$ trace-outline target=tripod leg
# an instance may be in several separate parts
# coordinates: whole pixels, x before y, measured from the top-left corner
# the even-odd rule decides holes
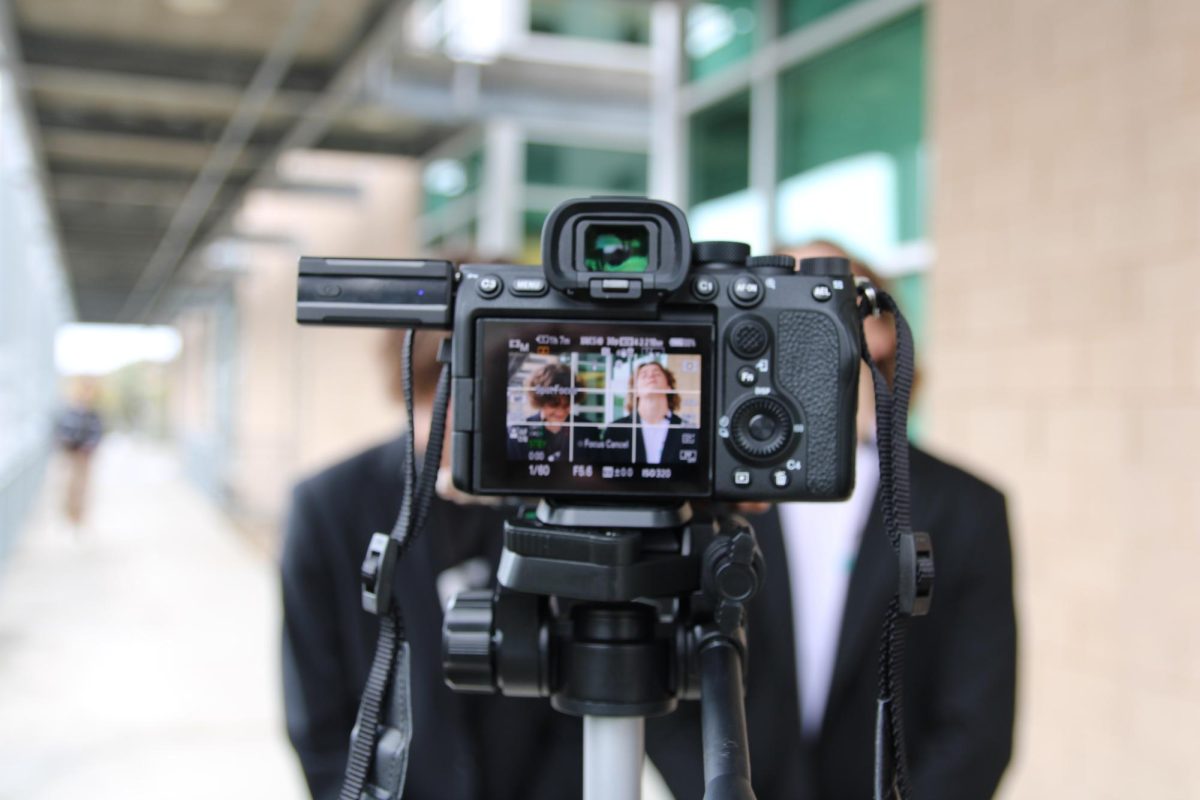
[[[730,639],[718,636],[703,645],[700,654],[702,725],[704,753],[705,800],[755,800],[750,780],[750,764],[745,716],[741,653]]]
[[[644,757],[644,717],[608,717],[584,716],[584,800],[640,800],[641,782]]]

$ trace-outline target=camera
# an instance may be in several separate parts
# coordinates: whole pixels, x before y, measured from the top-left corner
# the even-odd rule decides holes
[[[751,256],[749,246],[736,242],[692,242],[684,213],[669,203],[641,198],[599,197],[566,201],[551,212],[542,230],[542,271],[524,265],[463,264],[429,260],[301,258],[297,318],[302,323],[452,328],[452,473],[457,488],[471,493],[601,502],[608,498],[800,501],[845,499],[854,487],[855,423],[861,339],[855,282],[846,259],[805,259],[797,272],[790,256]]]

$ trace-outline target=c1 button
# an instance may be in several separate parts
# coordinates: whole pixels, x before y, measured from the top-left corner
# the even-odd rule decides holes
[[[486,298],[494,298],[500,293],[503,287],[503,283],[499,277],[492,275],[486,275],[479,278],[477,290],[479,294]]]
[[[786,470],[782,469],[777,469],[772,472],[771,479],[772,483],[776,488],[783,489],[788,487],[790,483],[790,476]]]
[[[751,482],[751,474],[749,470],[745,469],[735,469],[732,474],[732,479],[735,486],[744,487],[750,486]]]
[[[757,375],[754,369],[748,366],[742,366],[737,373],[737,381],[743,386],[751,386],[755,384],[757,380]]]
[[[693,280],[692,287],[692,292],[697,299],[704,300],[710,300],[715,297],[718,292],[718,284],[714,277],[702,275],[697,277]]]

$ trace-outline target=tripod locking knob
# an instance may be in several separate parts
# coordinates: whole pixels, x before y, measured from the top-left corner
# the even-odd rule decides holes
[[[455,691],[490,694],[496,692],[496,679],[492,649],[493,609],[493,596],[491,590],[473,590],[458,593],[447,610],[443,624],[443,664],[446,683]]]
[[[705,552],[704,588],[715,604],[714,620],[722,633],[731,634],[742,625],[745,605],[758,591],[762,578],[762,555],[758,548],[753,534],[749,528],[736,528],[732,533],[720,536],[713,540]]]

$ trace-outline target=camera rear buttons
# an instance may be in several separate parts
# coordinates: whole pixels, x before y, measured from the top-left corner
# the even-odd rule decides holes
[[[742,366],[737,373],[737,379],[740,385],[748,387],[754,385],[757,380],[757,374],[753,368],[748,366]]]
[[[477,290],[480,295],[485,298],[493,298],[499,295],[503,288],[503,283],[500,278],[494,275],[483,275],[478,281]]]
[[[748,487],[751,483],[751,473],[749,469],[738,468],[733,471],[732,476],[733,485],[741,487]]]
[[[776,488],[783,489],[788,487],[790,483],[790,476],[786,469],[775,469],[771,475],[771,482]]]
[[[718,284],[715,278],[705,275],[700,275],[695,277],[692,283],[692,292],[695,297],[700,300],[705,301],[713,299],[719,291]]]
[[[548,289],[548,285],[546,279],[541,277],[525,277],[513,279],[510,289],[510,293],[516,296],[540,296],[546,293]]]
[[[812,297],[819,302],[825,302],[832,298],[832,291],[830,287],[824,284],[818,284],[812,288]]]
[[[738,454],[750,459],[768,459],[779,455],[792,440],[792,418],[786,407],[773,397],[756,395],[740,403],[731,416],[731,443]]]
[[[743,307],[748,307],[756,305],[761,301],[764,293],[761,281],[752,275],[741,275],[730,284],[730,295],[734,303]]]
[[[746,315],[733,323],[728,332],[728,344],[735,354],[747,360],[755,359],[765,353],[769,345],[770,335],[765,323],[756,317]]]

